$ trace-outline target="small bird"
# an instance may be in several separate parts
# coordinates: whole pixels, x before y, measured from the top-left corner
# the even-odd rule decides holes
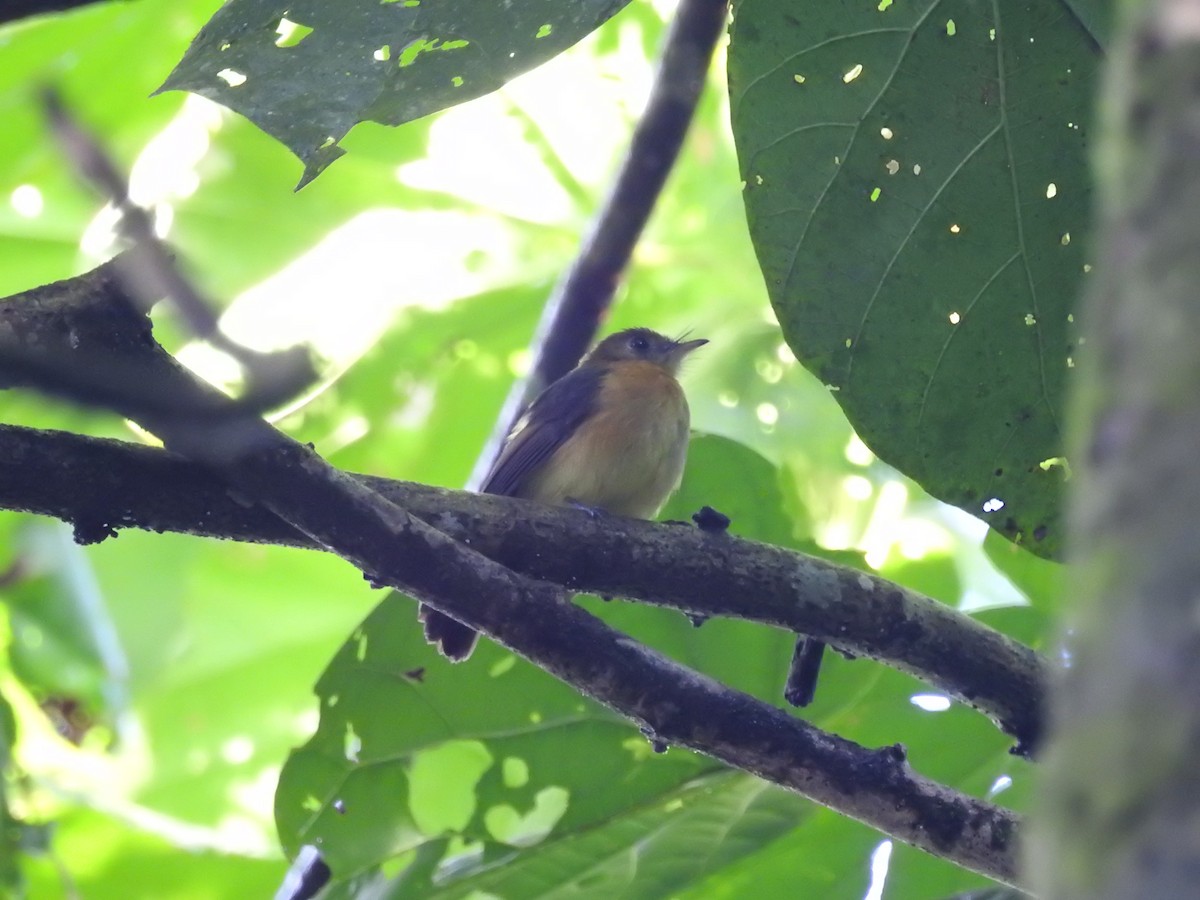
[[[575,505],[636,518],[653,518],[680,483],[686,457],[690,420],[688,404],[676,377],[683,358],[709,341],[703,339],[673,340],[646,328],[633,328],[607,336],[571,371],[542,391],[515,425],[482,487],[482,492],[524,498],[551,505]],[[466,660],[474,648],[478,633],[452,618],[424,606],[421,612],[426,638],[452,661]]]

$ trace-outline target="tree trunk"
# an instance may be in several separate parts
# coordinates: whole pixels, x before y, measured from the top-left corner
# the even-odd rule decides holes
[[[1101,143],[1096,162],[1100,200],[1094,279],[1082,310],[1081,374],[1075,405],[1071,522],[1076,605],[1064,643],[1068,665],[1051,701],[1051,736],[1044,758],[1039,808],[1024,846],[1028,881],[1043,898],[1183,898],[1200,893],[1200,1],[1151,0],[1118,4],[1123,18],[1100,105]]]

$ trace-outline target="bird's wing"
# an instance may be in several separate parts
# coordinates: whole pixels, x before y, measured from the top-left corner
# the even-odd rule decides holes
[[[585,366],[572,371],[551,385],[537,397],[515,427],[482,487],[482,492],[501,495],[517,496],[529,475],[554,454],[594,412],[605,372],[603,368],[596,366]]]

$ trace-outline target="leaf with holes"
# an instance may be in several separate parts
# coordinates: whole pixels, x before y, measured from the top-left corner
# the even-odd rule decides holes
[[[552,0],[515,0],[502,4],[481,4],[467,0],[343,0],[337,4],[316,0],[229,0],[206,24],[160,90],[180,89],[206,96],[241,113],[291,149],[305,164],[302,187],[345,152],[337,144],[356,122],[368,120],[395,126],[490,92],[570,47],[620,10],[629,0],[577,0],[566,5]]]
[[[982,517],[1003,534],[1048,557],[1061,549],[1062,431],[1064,393],[1079,346],[1071,313],[1088,261],[1084,248],[1090,202],[1087,150],[1092,92],[1102,53],[1095,36],[1107,34],[1106,7],[1096,2],[937,0],[910,2],[744,0],[736,5],[729,65],[732,117],[752,238],[781,327],[798,358],[827,384],[868,446],[938,497]]]

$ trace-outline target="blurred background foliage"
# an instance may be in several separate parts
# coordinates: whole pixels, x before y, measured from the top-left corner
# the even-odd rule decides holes
[[[370,885],[376,896],[719,897],[770,896],[929,898],[985,887],[986,882],[801,799],[676,748],[655,755],[638,731],[487,642],[470,664],[450,669],[421,643],[410,600],[374,593],[347,564],[315,553],[130,532],[92,547],[75,547],[65,525],[0,515],[0,763],[8,760],[0,809],[0,876],[5,890],[38,898],[200,898],[270,896],[287,868],[281,852],[320,838],[338,867],[340,896]],[[250,123],[194,95],[150,96],[220,0],[108,2],[0,28],[0,296],[87,271],[114,250],[111,210],[77,182],[49,138],[34,95],[49,80],[131,174],[134,199],[152,210],[194,281],[220,303],[231,335],[264,350],[306,340],[322,355],[324,380],[278,420],[281,426],[346,469],[456,487],[463,485],[513,378],[529,365],[528,345],[543,302],[599,204],[645,97],[671,2],[638,0],[573,49],[495,93],[397,129],[361,124],[342,142],[349,154],[298,194],[299,162]],[[713,339],[684,375],[697,433],[683,489],[665,515],[681,518],[705,502],[733,515],[733,531],[869,568],[966,611],[1040,648],[1058,591],[1058,568],[989,535],[979,521],[932,499],[866,449],[823,384],[798,365],[779,334],[747,234],[720,51],[682,158],[645,234],[607,326],[644,325]],[[903,742],[917,771],[1021,810],[1031,775],[988,721],[877,664],[833,657],[807,719],[869,746]],[[779,704],[791,637],[732,621],[693,625],[664,611],[583,599],[596,612],[672,656]],[[3,421],[143,440],[121,420],[23,394],[0,394]],[[229,379],[229,366],[158,316],[159,338],[207,378]]]

